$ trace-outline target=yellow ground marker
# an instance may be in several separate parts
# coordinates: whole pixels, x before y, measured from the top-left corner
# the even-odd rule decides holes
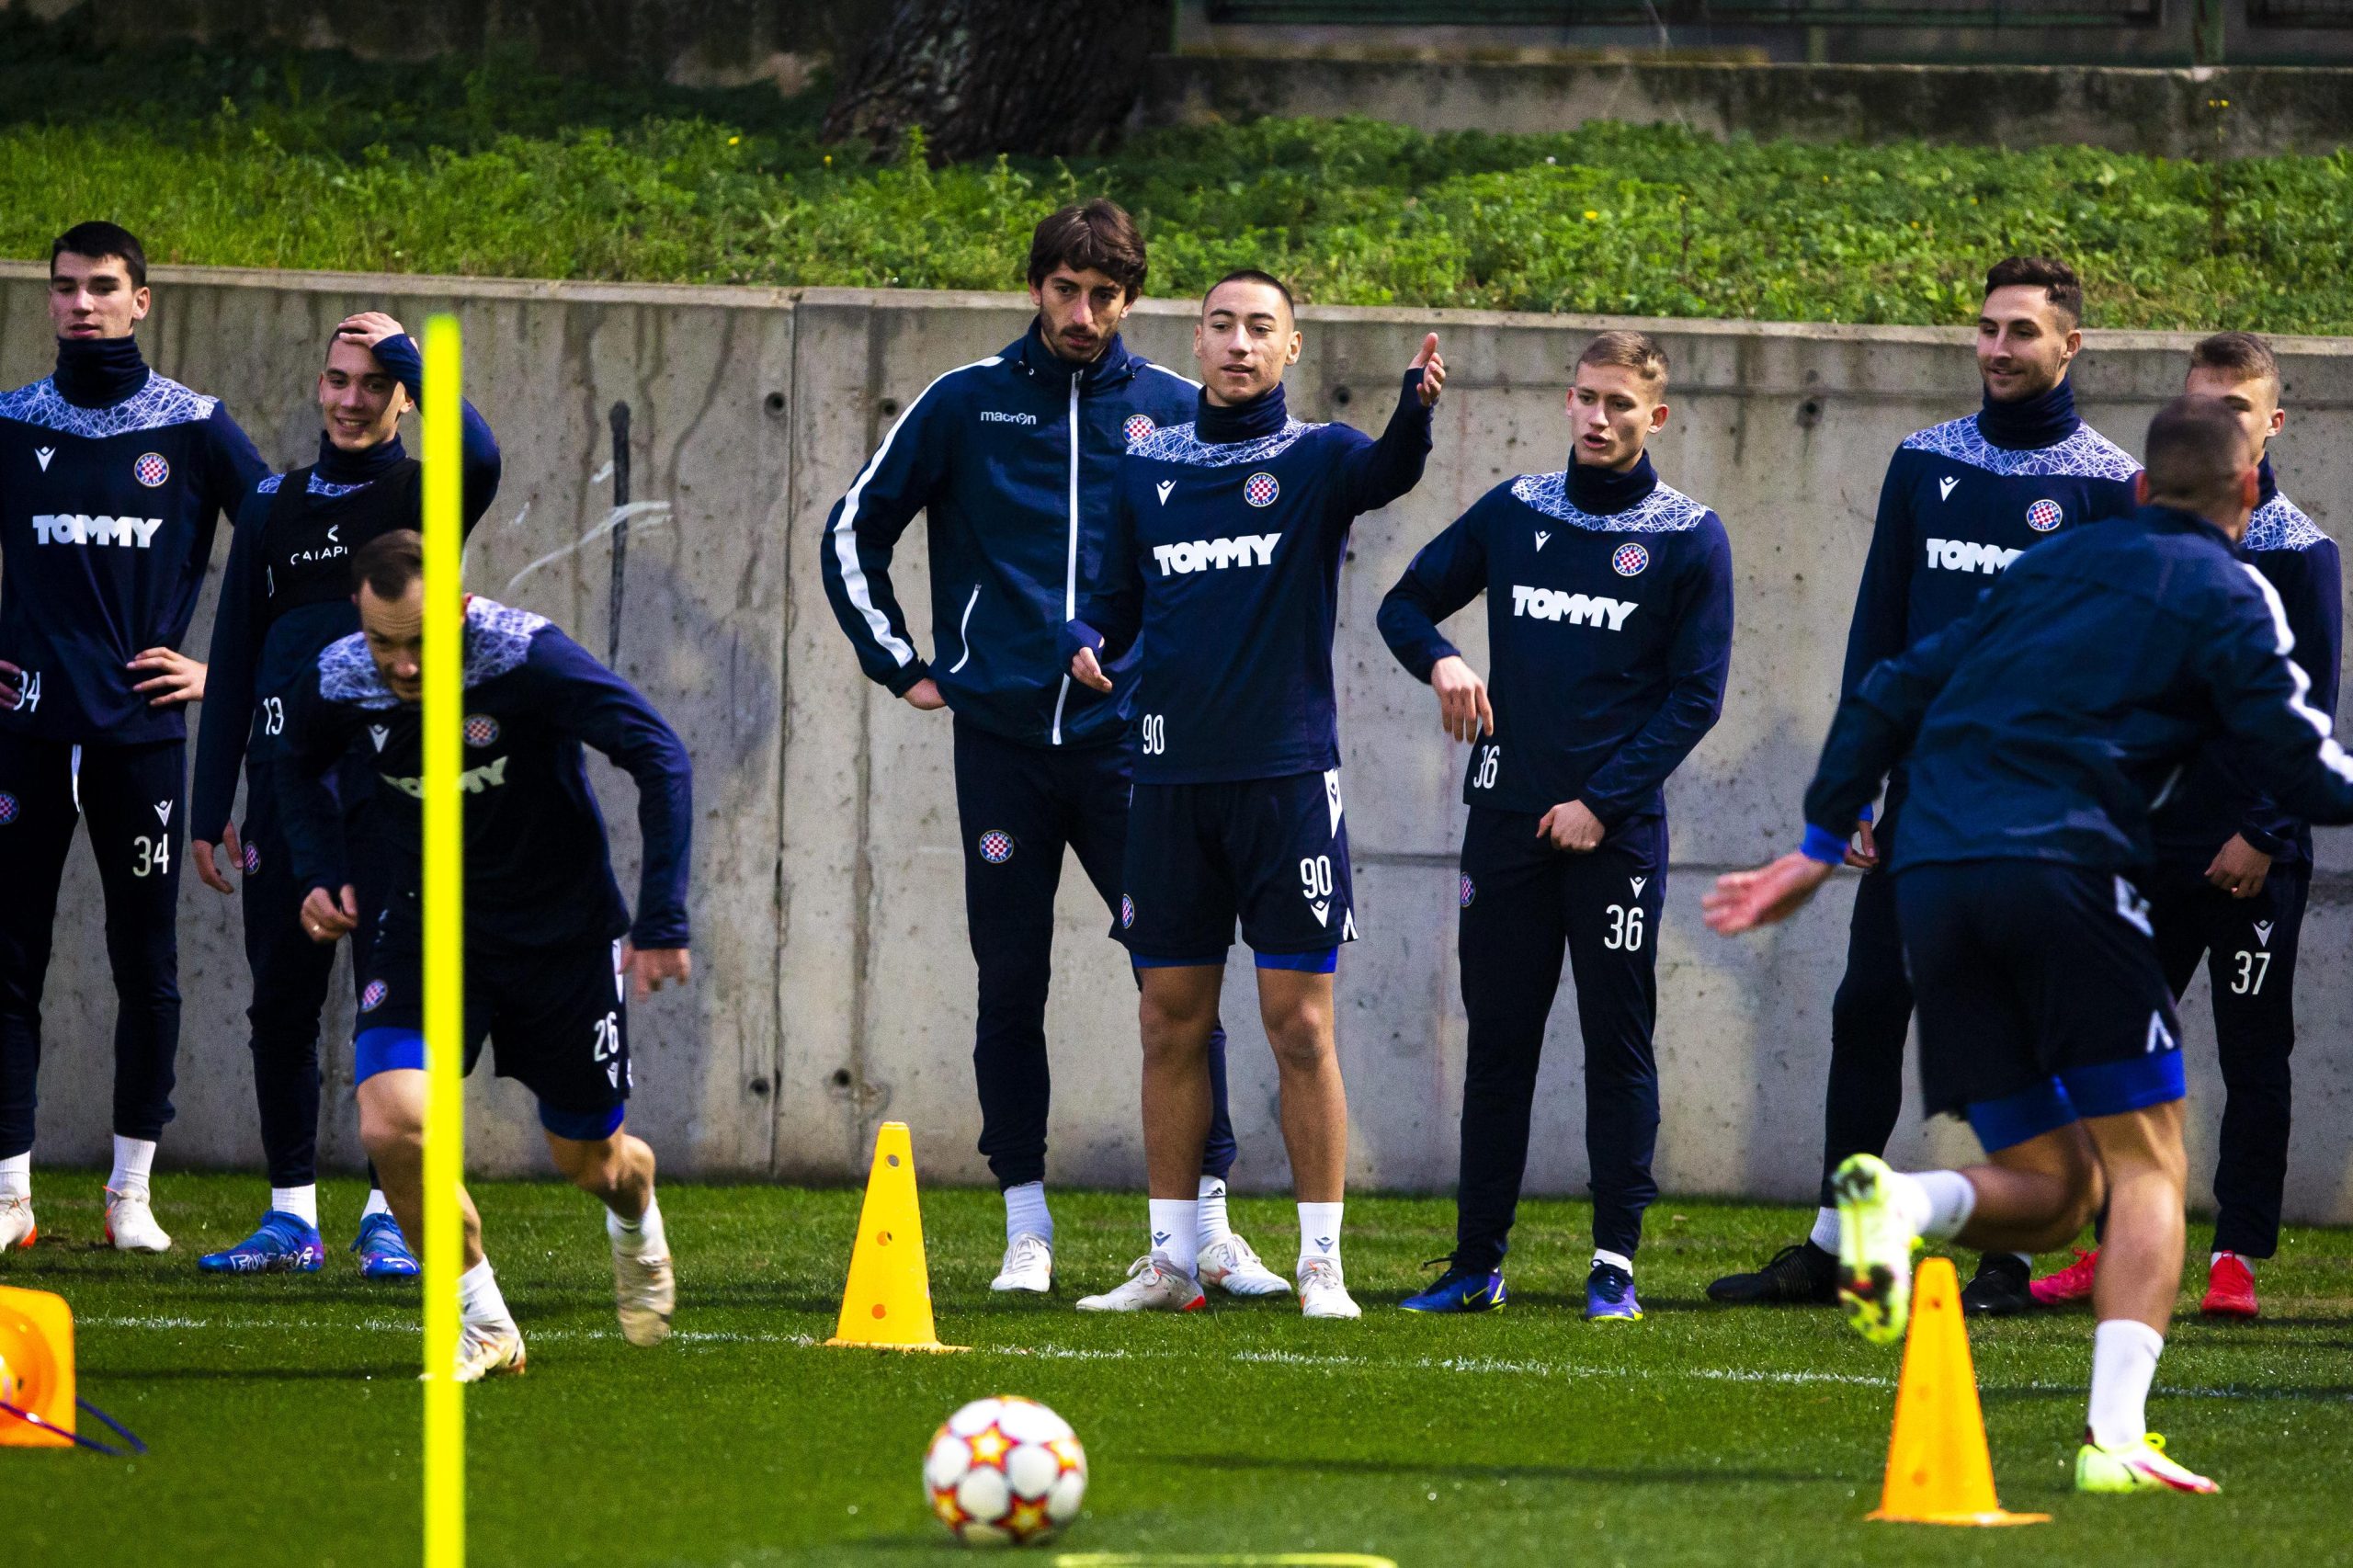
[[[0,1413],[0,1447],[73,1447],[76,1426],[74,1335],[71,1311],[63,1298],[50,1292],[0,1287],[0,1401],[25,1412],[40,1425]]]
[[[463,807],[458,781],[462,767],[463,628],[460,507],[461,336],[456,317],[438,313],[427,320],[424,337],[423,482],[424,644],[422,661],[424,1006],[428,1094],[423,1163],[424,1209],[424,1562],[426,1568],[462,1568],[466,1555],[463,1388],[452,1375],[461,1330],[458,1290],[463,1247],[458,1197],[463,1167]]]
[[[824,1343],[829,1346],[935,1352],[968,1349],[941,1344],[938,1338],[929,1289],[908,1125],[893,1120],[881,1126],[835,1335]]]
[[[1935,1257],[1922,1262],[1915,1274],[1911,1313],[1881,1506],[1869,1519],[1957,1526],[2005,1526],[2048,1522],[2048,1514],[2008,1514],[1998,1504],[1960,1298],[1958,1275],[1949,1258]]]

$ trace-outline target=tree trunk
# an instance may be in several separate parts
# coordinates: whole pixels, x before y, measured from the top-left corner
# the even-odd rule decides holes
[[[1083,152],[1099,145],[1124,122],[1140,90],[1144,60],[1162,37],[1159,5],[1040,3],[1036,0],[896,0],[866,48],[847,61],[823,128],[827,140],[862,140],[885,150],[895,147],[910,127],[922,127],[932,159],[943,163],[1007,153],[1041,155]]]

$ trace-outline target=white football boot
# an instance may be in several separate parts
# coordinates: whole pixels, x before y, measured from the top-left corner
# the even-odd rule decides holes
[[[1231,1233],[1201,1250],[1199,1256],[1199,1278],[1205,1285],[1218,1288],[1235,1297],[1264,1298],[1290,1292],[1291,1283],[1272,1271],[1240,1234]]]
[[[108,1189],[106,1208],[106,1233],[108,1240],[118,1251],[160,1254],[170,1250],[173,1241],[155,1220],[148,1194],[142,1192],[118,1193]]]
[[[1026,1233],[1015,1237],[1006,1249],[999,1273],[988,1287],[995,1292],[1048,1293],[1053,1289],[1054,1263],[1051,1244],[1040,1235]]]
[[[517,1326],[510,1320],[494,1323],[467,1323],[463,1327],[456,1358],[454,1380],[460,1384],[475,1383],[494,1376],[520,1375],[526,1371],[526,1357],[523,1340]]]
[[[1206,1297],[1196,1279],[1177,1270],[1163,1255],[1155,1253],[1138,1259],[1130,1268],[1128,1282],[1109,1292],[1080,1299],[1075,1304],[1079,1311],[1109,1312],[1194,1312],[1205,1307]]]
[[[1298,1288],[1303,1317],[1324,1319],[1355,1319],[1361,1316],[1361,1310],[1346,1289],[1339,1263],[1332,1259],[1317,1257],[1300,1260]]]
[[[0,1198],[0,1250],[32,1247],[38,1239],[38,1229],[29,1198]]]
[[[671,1256],[642,1256],[626,1255],[615,1244],[613,1251],[616,1299],[619,1321],[625,1340],[632,1346],[652,1346],[670,1337],[676,1301],[675,1278]]]

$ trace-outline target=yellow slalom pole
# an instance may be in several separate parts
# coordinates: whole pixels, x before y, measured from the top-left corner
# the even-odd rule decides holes
[[[425,597],[422,667],[424,1006],[428,1090],[424,1153],[424,1568],[462,1568],[465,1560],[463,1387],[452,1376],[461,1331],[458,1283],[461,1272],[462,1230],[458,1199],[463,1166],[463,822],[459,781],[462,754],[461,335],[456,317],[441,313],[427,320],[424,340],[423,555]]]

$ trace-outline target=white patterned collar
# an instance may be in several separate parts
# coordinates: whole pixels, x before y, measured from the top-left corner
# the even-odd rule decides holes
[[[471,688],[515,670],[527,659],[532,639],[551,623],[545,618],[476,597],[467,605],[464,687]],[[318,657],[323,698],[371,710],[390,710],[401,702],[385,683],[368,648],[364,633],[353,633],[330,643]]]
[[[1205,443],[1198,438],[1194,422],[1160,427],[1131,441],[1127,448],[1127,455],[1197,467],[1217,468],[1267,460],[1281,453],[1305,435],[1324,426],[1291,419],[1279,431],[1246,441],[1222,444]]]
[[[306,483],[306,494],[328,499],[337,498],[362,491],[376,483],[372,479],[351,483],[335,483],[324,481],[313,469]],[[270,474],[257,483],[256,490],[259,494],[275,494],[281,489],[284,474]]]
[[[1662,482],[1636,505],[1616,514],[1593,514],[1577,507],[1569,496],[1567,471],[1521,475],[1511,482],[1511,493],[1522,503],[1559,521],[1587,531],[1655,533],[1684,531],[1696,527],[1710,509]]]
[[[2273,497],[2254,510],[2241,547],[2247,552],[2306,550],[2329,537],[2283,494],[2275,492]]]
[[[2065,476],[2129,481],[2143,465],[2087,424],[2080,424],[2073,434],[2051,446],[2029,449],[2005,449],[1984,439],[1974,414],[1918,431],[1902,443],[1902,449],[1924,450],[2002,476]]]
[[[56,391],[51,376],[0,396],[0,417],[73,436],[95,439],[209,420],[219,400],[200,394],[151,369],[145,383],[129,397],[101,408],[85,408],[71,403]]]

